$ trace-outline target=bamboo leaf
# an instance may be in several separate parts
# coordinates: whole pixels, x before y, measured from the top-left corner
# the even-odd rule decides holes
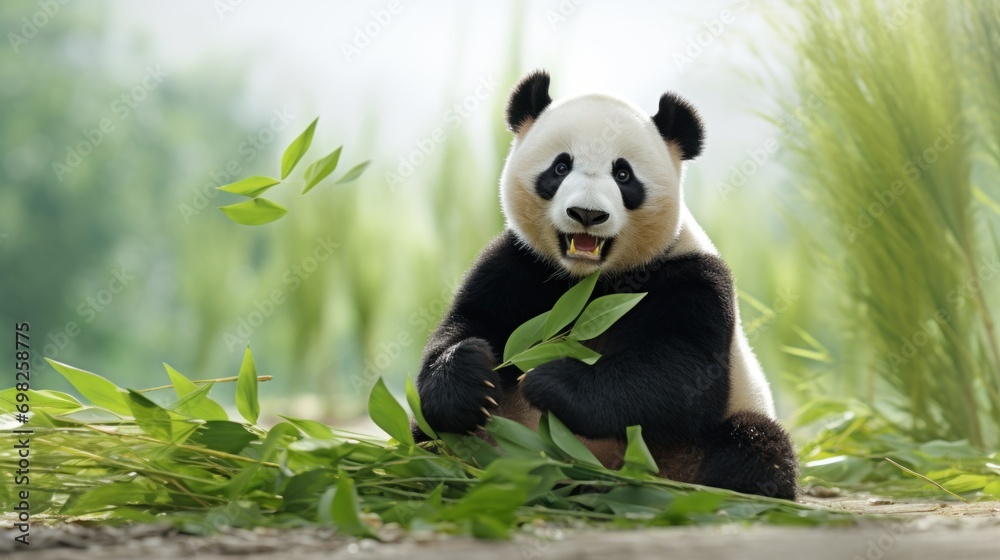
[[[512,357],[510,361],[521,370],[526,372],[547,362],[565,358],[574,358],[592,366],[600,358],[600,354],[588,348],[575,340],[556,340],[548,342],[544,342],[533,347],[526,351]]]
[[[268,190],[275,185],[280,184],[279,180],[270,177],[262,176],[253,176],[222,186],[218,187],[218,190],[249,197],[256,198]]]
[[[174,389],[178,397],[183,397],[188,394],[197,390],[198,386],[178,371],[164,362],[163,365],[170,379]]]
[[[221,211],[226,214],[229,219],[238,224],[251,226],[256,225],[263,225],[277,220],[284,216],[288,210],[282,206],[266,199],[259,198],[255,198],[250,200],[230,205],[220,207]]]
[[[601,297],[596,299],[589,304],[577,320],[569,336],[570,339],[581,341],[592,339],[602,334],[643,299],[645,293],[637,294],[614,294]]]
[[[281,179],[284,180],[291,172],[307,151],[311,144],[316,126],[318,121],[318,116],[308,126],[286,149],[283,154],[281,164]]]
[[[407,376],[405,391],[407,401],[410,408],[413,413],[415,421],[422,432],[426,435],[432,438],[437,438],[438,434],[429,426],[423,414],[419,394],[412,376]]]
[[[209,397],[209,392],[215,383],[206,383],[187,394],[171,406],[170,410],[193,419],[208,420],[229,420],[228,415],[224,408]]]
[[[320,182],[328,176],[336,169],[342,149],[342,145],[329,154],[313,163],[306,169],[305,176],[305,185],[301,194],[305,194]]]
[[[625,464],[621,470],[627,474],[637,475],[642,473],[657,474],[659,469],[643,439],[641,426],[640,425],[626,427],[627,439],[627,445],[624,457]]]
[[[120,415],[131,416],[131,411],[126,400],[126,392],[108,380],[96,374],[83,370],[46,358],[47,362],[79,391],[81,395],[95,405]]]
[[[591,295],[598,279],[599,272],[595,272],[577,283],[558,299],[549,314],[542,329],[543,339],[549,339],[557,334],[579,316]]]
[[[374,422],[391,437],[404,445],[412,447],[415,443],[409,425],[409,419],[405,410],[392,395],[384,384],[384,380],[380,377],[375,384],[369,397],[368,406],[369,415]]]
[[[248,344],[238,375],[236,391],[236,407],[241,416],[251,424],[256,424],[260,411],[258,397],[258,385],[257,374],[251,350]]]
[[[532,345],[542,340],[542,331],[550,312],[545,312],[525,322],[512,332],[508,339],[503,352],[503,362],[510,361],[510,358],[525,351]]]
[[[359,178],[370,163],[371,160],[360,163],[353,167],[343,176],[336,181],[335,184],[345,184],[353,181]]]
[[[539,435],[549,440],[569,457],[577,462],[599,468],[603,468],[602,464],[586,446],[550,411],[541,417],[538,429]]]

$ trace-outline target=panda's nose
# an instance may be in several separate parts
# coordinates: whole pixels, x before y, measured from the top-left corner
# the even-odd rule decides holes
[[[574,220],[587,227],[604,223],[609,219],[609,213],[598,210],[591,210],[578,207],[571,207],[567,209],[567,215]]]

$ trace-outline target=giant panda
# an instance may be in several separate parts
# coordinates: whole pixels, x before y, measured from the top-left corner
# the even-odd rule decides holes
[[[685,204],[682,189],[683,163],[701,153],[704,135],[701,119],[691,104],[675,94],[665,93],[652,117],[627,101],[595,93],[552,102],[549,74],[539,69],[523,77],[512,90],[505,117],[514,139],[500,179],[500,199],[507,226],[482,252],[455,293],[454,301],[427,344],[416,384],[426,420],[435,431],[486,435],[482,428],[494,413],[536,429],[542,411],[552,411],[611,469],[622,465],[627,426],[638,424],[664,478],[787,499],[796,497],[797,461],[788,434],[776,420],[771,391],[741,326],[732,274]],[[602,271],[592,298],[618,292],[648,292],[641,302],[601,336],[585,344],[603,355],[593,366],[569,358],[547,363],[524,374],[512,366],[495,371],[510,333],[522,323],[546,311],[570,286],[597,270]],[[414,426],[418,441],[428,439]]]

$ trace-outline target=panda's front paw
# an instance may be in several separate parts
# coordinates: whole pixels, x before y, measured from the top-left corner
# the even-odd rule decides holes
[[[431,428],[438,432],[469,433],[483,427],[491,417],[491,411],[496,408],[500,385],[499,376],[493,369],[496,365],[496,360],[487,341],[477,338],[469,338],[450,347],[422,373],[418,389],[424,416]]]
[[[565,413],[568,404],[574,402],[573,394],[578,383],[589,366],[575,359],[564,358],[546,363],[531,370],[522,377],[520,384],[521,392],[532,406],[541,410],[553,411],[558,417],[561,411]]]

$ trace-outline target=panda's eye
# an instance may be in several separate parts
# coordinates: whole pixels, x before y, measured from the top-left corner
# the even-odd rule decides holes
[[[619,169],[615,174],[615,178],[617,182],[623,183],[628,181],[631,177],[629,171],[625,169]]]
[[[561,176],[566,175],[569,171],[569,166],[565,163],[559,162],[561,163],[557,163],[554,169],[556,174]]]

